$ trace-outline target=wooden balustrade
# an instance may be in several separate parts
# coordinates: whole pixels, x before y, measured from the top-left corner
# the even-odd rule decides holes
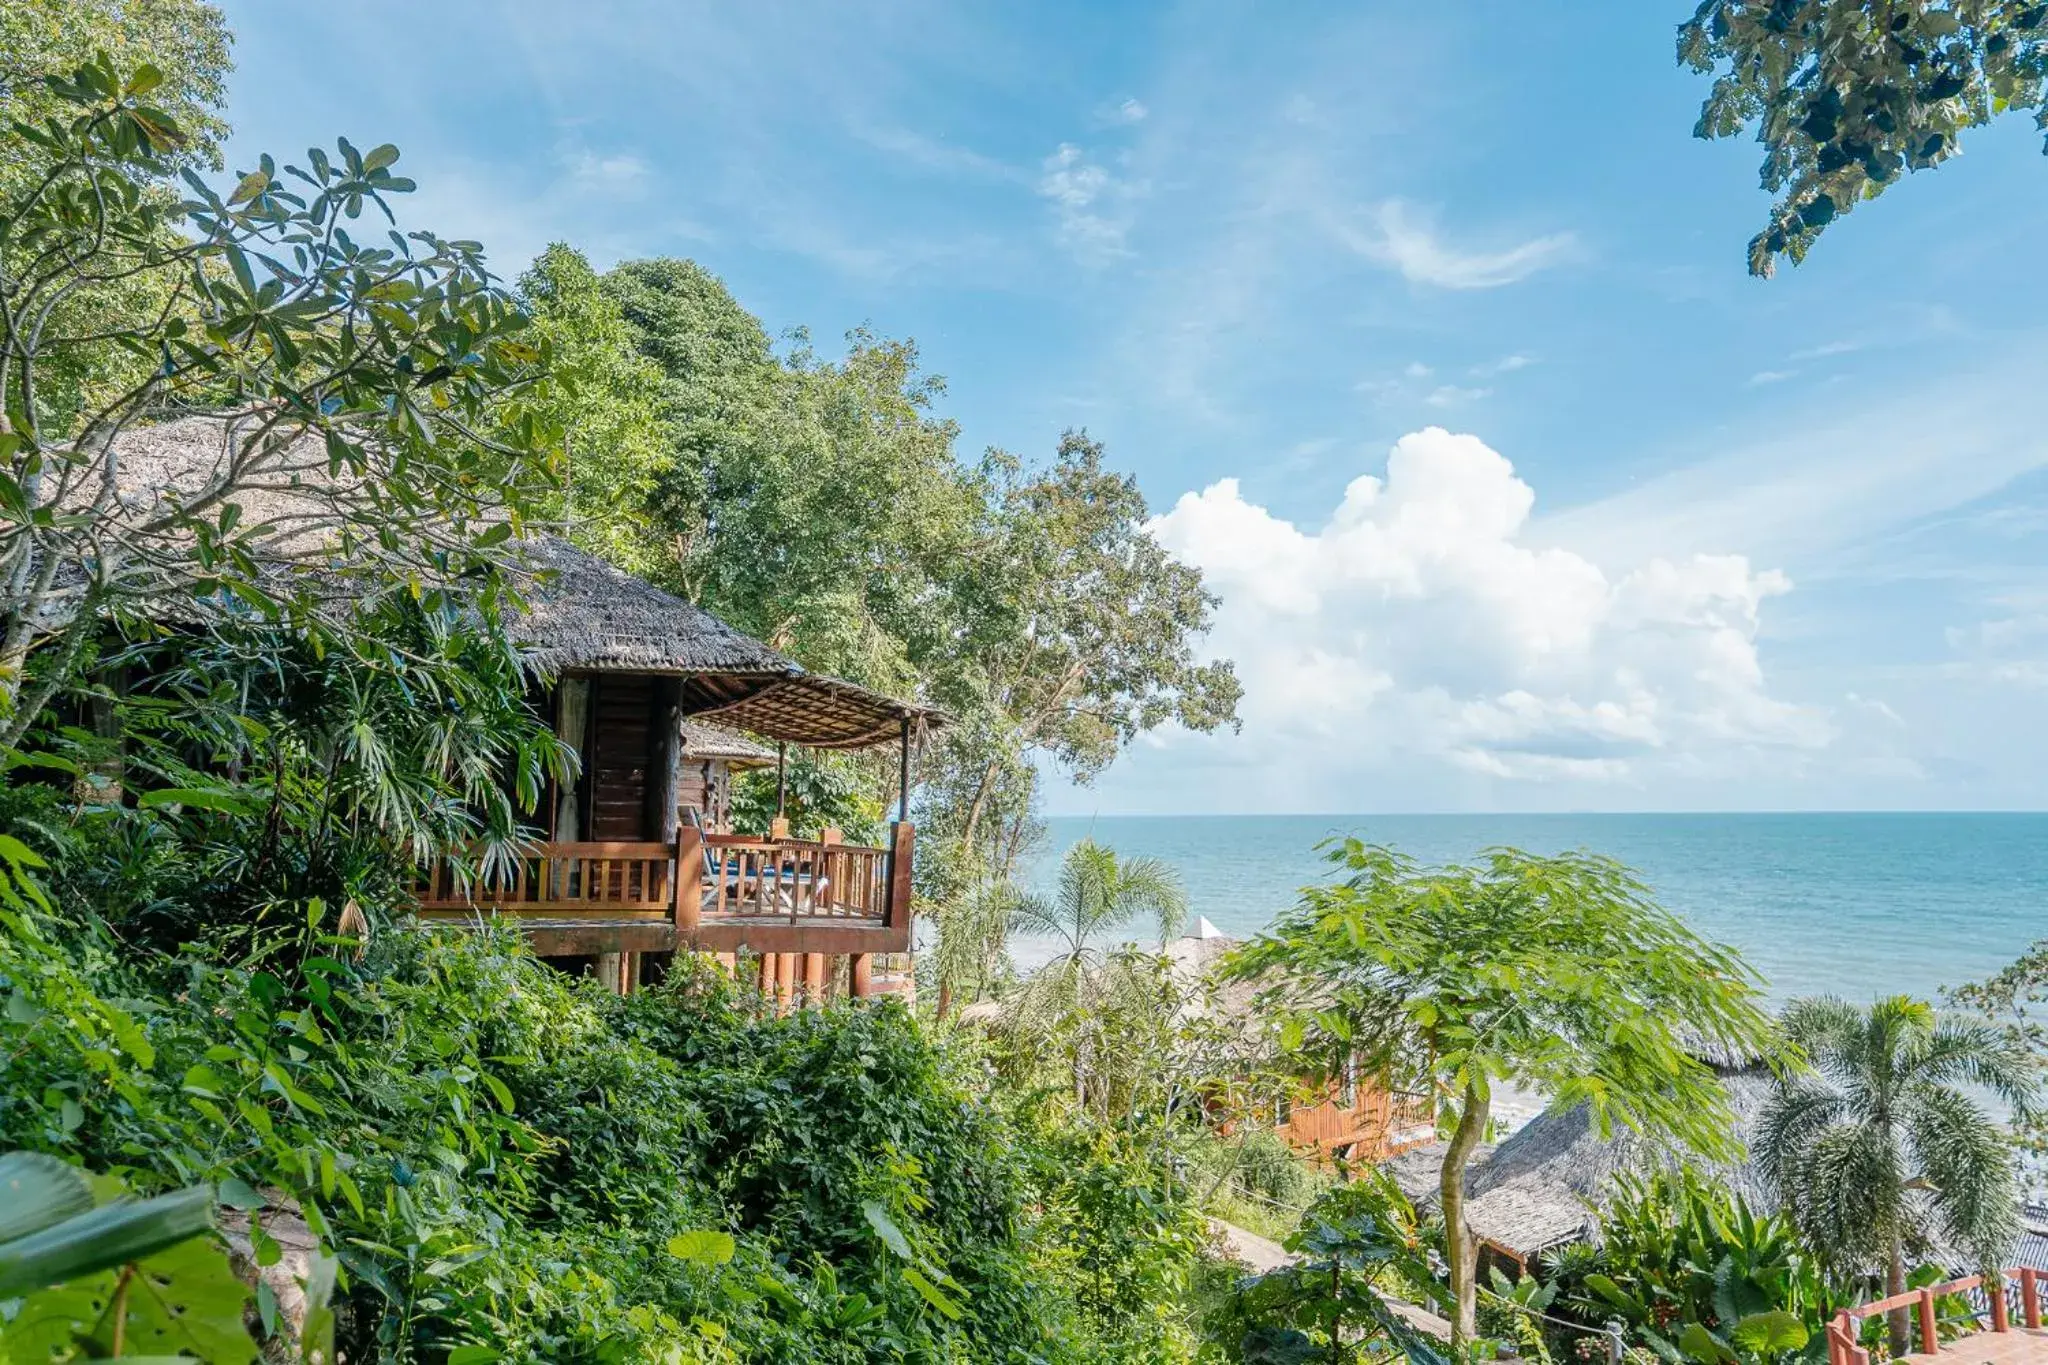
[[[416,891],[423,917],[444,920],[491,912],[516,919],[657,925],[675,946],[688,943],[715,951],[878,952],[908,948],[913,827],[897,824],[889,849],[845,844],[833,839],[814,841],[705,833],[686,823],[674,843],[537,843],[506,865],[466,879],[444,864],[425,873]],[[585,934],[574,943],[596,942]]]
[[[795,922],[812,919],[883,921],[887,916],[890,888],[890,851],[846,844],[793,840],[766,840],[745,836],[712,834],[703,836],[701,923],[724,919],[780,919]]]
[[[1913,1312],[1920,1354],[1932,1355],[1941,1350],[1936,1301],[1952,1295],[1982,1295],[1993,1335],[2011,1331],[2010,1282],[2016,1282],[2023,1326],[2033,1332],[2042,1327],[2042,1285],[2048,1275],[2026,1266],[1997,1271],[1988,1284],[1984,1276],[1971,1276],[1840,1310],[1826,1328],[1829,1365],[1871,1365],[1871,1351],[1860,1344],[1862,1322],[1903,1308]]]
[[[670,917],[675,900],[674,851],[668,844],[656,842],[537,843],[512,860],[510,866],[488,869],[466,880],[445,864],[431,868],[417,894],[424,914],[431,915],[485,908],[511,913],[631,915],[659,920]]]

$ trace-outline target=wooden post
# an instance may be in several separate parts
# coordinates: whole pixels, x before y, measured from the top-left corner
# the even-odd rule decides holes
[[[898,822],[907,822],[910,778],[911,722],[907,715],[901,719],[900,740]]]
[[[737,978],[737,954],[729,952],[722,952],[714,955],[719,966],[729,976]]]
[[[871,958],[869,954],[857,953],[849,956],[849,994],[856,999],[868,997],[872,993]]]
[[[698,929],[703,898],[704,850],[702,830],[686,822],[678,825],[674,835],[675,899],[674,918],[679,948],[686,948]]]
[[[2041,1327],[2039,1273],[2034,1268],[2028,1267],[2021,1270],[2023,1321],[2027,1328],[2037,1330]]]
[[[786,1012],[795,1000],[796,992],[796,976],[798,964],[798,954],[790,952],[777,953],[776,996],[778,1010]]]
[[[1922,1351],[1930,1355],[1937,1354],[1939,1347],[1936,1325],[1934,1297],[1930,1289],[1919,1290],[1917,1310]]]
[[[914,827],[906,821],[898,821],[892,825],[892,844],[889,857],[889,889],[884,918],[885,925],[892,930],[909,925],[911,911],[912,869],[914,850]]]
[[[824,1003],[826,988],[827,957],[824,953],[804,953],[803,969],[804,991],[808,1002],[815,1005]]]
[[[2009,1331],[2009,1311],[2006,1299],[2006,1283],[2005,1274],[2002,1270],[1993,1272],[1986,1280],[1986,1287],[1994,1333],[2005,1333]]]
[[[614,952],[597,954],[594,966],[594,974],[607,990],[615,994],[624,995],[622,954]]]
[[[1854,1328],[1847,1309],[1838,1310],[1828,1333],[1830,1365],[1849,1365],[1847,1358],[1847,1343],[1854,1341]]]

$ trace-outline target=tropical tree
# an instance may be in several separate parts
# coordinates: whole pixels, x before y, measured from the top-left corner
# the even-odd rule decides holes
[[[1261,1003],[1280,1020],[1283,1044],[1304,1062],[1334,1074],[1355,1059],[1401,1088],[1431,1092],[1450,1131],[1439,1187],[1457,1340],[1475,1335],[1477,1241],[1465,1218],[1466,1168],[1488,1128],[1494,1086],[1510,1079],[1545,1092],[1558,1107],[1586,1103],[1603,1132],[1617,1124],[1712,1156],[1729,1157],[1733,1116],[1723,1089],[1701,1054],[1758,1057],[1772,1048],[1772,1023],[1758,1007],[1758,981],[1732,950],[1698,938],[1617,861],[1582,853],[1545,857],[1505,848],[1490,851],[1475,864],[1426,868],[1390,849],[1349,839],[1330,853],[1345,880],[1304,889],[1300,902],[1233,957],[1228,972],[1262,984]]]
[[[664,425],[664,375],[633,347],[633,335],[617,302],[583,254],[562,242],[550,245],[518,279],[518,294],[532,316],[532,334],[550,353],[549,384],[529,405],[564,433],[562,488],[545,514],[573,541],[635,574],[658,577],[674,562],[666,533],[649,515],[654,491],[673,460]]]
[[[1234,725],[1241,688],[1229,661],[1201,661],[1196,648],[1216,603],[1197,570],[1173,559],[1145,527],[1148,508],[1134,478],[1107,468],[1104,447],[1083,432],[1069,431],[1049,468],[1030,468],[996,451],[983,464],[989,507],[968,563],[952,585],[958,627],[947,643],[947,682],[937,697],[960,713],[995,718],[984,742],[951,758],[968,768],[957,838],[972,857],[982,850],[983,822],[1007,770],[1046,759],[1084,783],[1102,770],[1136,736],[1171,721],[1198,733]]]
[[[1010,1026],[1030,1054],[1049,1051],[1066,1059],[1076,1104],[1087,1108],[1103,1065],[1109,1023],[1132,998],[1156,995],[1156,958],[1113,951],[1109,941],[1137,921],[1151,919],[1162,943],[1176,933],[1187,912],[1186,894],[1176,870],[1161,860],[1145,857],[1122,858],[1112,849],[1085,838],[1065,854],[1055,893],[1019,895],[1010,914],[1011,932],[1042,935],[1056,942],[1055,954],[1028,978],[1009,1010]]]
[[[1769,276],[1780,256],[1799,262],[1830,223],[1862,201],[1875,198],[1907,172],[1936,167],[1961,150],[1961,134],[2006,114],[2031,110],[2038,126],[2048,127],[2043,78],[2048,71],[2048,5],[2029,0],[1704,0],[1678,33],[1679,61],[1715,78],[1694,132],[1701,138],[1729,137],[1754,127],[1764,150],[1762,186],[1777,196],[1767,224],[1748,246],[1751,274]]]
[[[1905,1292],[1907,1246],[1942,1246],[1964,1252],[1994,1268],[2018,1231],[2017,1160],[2007,1133],[1972,1098],[1966,1087],[1979,1087],[2024,1115],[2038,1099],[2035,1072],[2026,1051],[1989,1023],[1939,1014],[1927,1003],[1893,995],[1864,1008],[1830,996],[1794,1001],[1780,1017],[1785,1038],[1804,1052],[1813,1069],[1787,1075],[1761,1115],[1753,1147],[1760,1168],[1810,1248],[1840,1273],[1882,1265],[1888,1295]],[[1890,1333],[1895,1356],[1908,1350],[1906,1313],[1893,1313]]]
[[[181,596],[267,617],[333,626],[349,602],[428,590],[474,571],[487,583],[497,554],[551,471],[543,430],[513,407],[546,358],[520,336],[526,316],[492,281],[477,244],[393,231],[384,245],[357,241],[350,230],[366,210],[390,221],[389,199],[414,187],[392,171],[397,148],[311,150],[308,168],[280,167],[267,155],[224,196],[187,168],[185,200],[171,194],[177,154],[189,139],[169,113],[149,102],[164,76],[147,64],[123,74],[104,58],[47,85],[65,112],[10,132],[36,148],[44,172],[0,205],[0,744],[14,742],[71,676],[85,645],[137,600]],[[197,410],[229,413],[207,458],[174,487],[139,489],[123,471],[127,437],[163,415]],[[69,301],[140,278],[155,282],[161,302],[142,312],[76,313]],[[91,382],[81,379],[77,358],[115,350],[140,363]]]

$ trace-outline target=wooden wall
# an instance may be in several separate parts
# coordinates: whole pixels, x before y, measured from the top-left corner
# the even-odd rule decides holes
[[[586,837],[596,841],[636,841],[659,837],[659,832],[648,829],[647,797],[651,766],[658,749],[652,729],[655,679],[646,676],[606,674],[594,678],[592,752],[588,758],[591,789],[591,831]]]
[[[573,837],[591,841],[642,841],[662,838],[652,787],[661,775],[654,770],[664,759],[657,713],[664,710],[662,688],[668,680],[645,675],[601,674],[582,680],[589,688],[589,715],[578,745],[583,757],[583,775],[572,798],[579,817]],[[677,766],[677,804],[698,809],[706,829],[723,832],[730,830],[730,775],[726,761],[685,755]],[[536,700],[544,714],[554,710],[561,721],[559,698]],[[550,826],[562,837],[560,807]]]

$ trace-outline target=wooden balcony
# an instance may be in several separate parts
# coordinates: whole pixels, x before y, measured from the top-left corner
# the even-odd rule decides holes
[[[1863,1323],[1895,1309],[1910,1313],[1912,1343],[1919,1349],[1897,1359],[1919,1365],[2048,1365],[2048,1329],[2043,1329],[2043,1292],[2048,1273],[2023,1267],[2006,1269],[1989,1276],[1972,1276],[1840,1310],[1828,1326],[1826,1341],[1829,1365],[1871,1365],[1873,1350],[1863,1344]],[[1886,1349],[1880,1344],[1876,1353],[1882,1358]]]
[[[418,887],[419,914],[428,921],[463,922],[490,915],[519,925],[543,956],[659,951],[850,954],[900,953],[909,950],[914,829],[908,822],[893,824],[889,848],[702,832],[686,823],[673,842],[536,843],[502,872],[466,880],[449,867],[434,868]]]

